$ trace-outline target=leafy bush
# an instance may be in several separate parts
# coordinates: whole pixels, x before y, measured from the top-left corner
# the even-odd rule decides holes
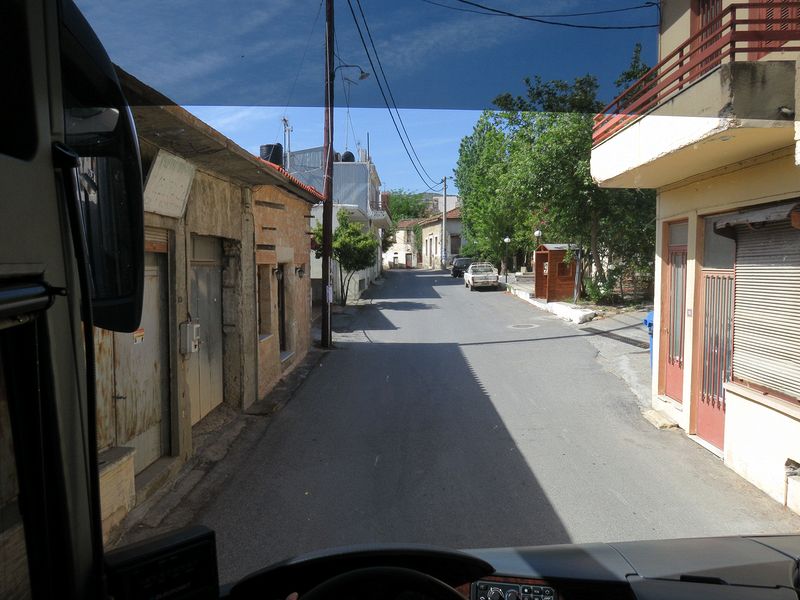
[[[618,295],[618,271],[610,268],[607,272],[605,282],[596,276],[585,281],[585,292],[586,296],[592,303],[599,304],[609,304],[613,303]]]

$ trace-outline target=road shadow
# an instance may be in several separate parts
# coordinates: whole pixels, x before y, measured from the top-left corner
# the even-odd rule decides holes
[[[463,285],[461,278],[453,278],[448,271],[442,270],[435,271],[427,270],[409,270],[388,270],[383,272],[384,282],[379,286],[372,286],[363,294],[362,298],[381,299],[400,299],[404,300],[423,299],[435,299],[442,297],[436,290],[437,287]]]
[[[328,547],[381,542],[420,543],[466,548],[569,543],[570,535],[457,344],[375,344],[343,342],[307,380],[294,399],[274,419],[261,442],[247,452],[247,460],[199,521],[216,529],[222,581],[228,581],[285,558]],[[532,423],[530,435],[537,435]]]
[[[433,304],[420,302],[399,300],[397,301],[390,301],[374,302],[371,306],[378,310],[395,311],[410,311],[421,310],[438,309],[439,307]]]

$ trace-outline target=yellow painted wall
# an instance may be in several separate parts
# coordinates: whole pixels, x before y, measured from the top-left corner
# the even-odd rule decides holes
[[[702,229],[704,216],[744,209],[762,204],[800,197],[800,168],[795,164],[793,146],[782,150],[710,173],[659,191],[657,210],[658,222],[655,305],[657,319],[661,312],[661,274],[665,268],[663,225],[674,220],[689,219],[686,309],[694,309],[694,287],[697,271],[701,266],[702,259],[698,251],[702,243],[698,236],[698,226]],[[800,409],[792,413],[779,410],[754,401],[745,394],[729,393],[727,397],[724,457],[727,465],[783,504],[786,487],[783,466],[787,457],[800,461]],[[693,329],[696,317],[686,315],[684,355],[685,359],[683,394],[683,406],[659,397],[657,375],[653,381],[653,406],[667,413],[690,434],[690,422],[693,352]],[[659,326],[654,334],[654,357],[659,356],[662,332]]]

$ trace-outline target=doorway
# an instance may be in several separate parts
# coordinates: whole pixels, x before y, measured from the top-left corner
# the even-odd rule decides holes
[[[168,325],[168,296],[166,254],[147,252],[145,256],[143,310],[139,328],[134,333],[115,333],[113,350],[114,356],[114,394],[116,421],[116,445],[136,448],[133,471],[137,474],[170,451],[170,377]]]
[[[191,403],[192,425],[196,424],[223,401],[223,339],[222,316],[222,243],[220,238],[200,236],[194,236],[191,270],[191,282],[189,307],[192,320],[200,324],[200,339],[199,350],[191,355],[189,374],[189,387]]]
[[[725,412],[726,408],[724,384],[731,379],[732,369],[733,337],[734,273],[736,242],[732,237],[718,233],[714,227],[718,217],[708,217],[703,220],[704,226],[702,249],[702,266],[699,278],[696,308],[698,318],[695,343],[699,350],[696,355],[692,389],[692,399],[694,418],[694,431],[697,436],[720,450],[724,450]]]
[[[688,222],[668,224],[667,270],[667,278],[666,301],[662,310],[662,342],[666,348],[664,378],[664,394],[677,402],[683,403],[684,355],[686,301],[686,287]]]

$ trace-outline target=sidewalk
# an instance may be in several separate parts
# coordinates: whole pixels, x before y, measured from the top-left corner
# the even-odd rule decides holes
[[[644,310],[630,310],[596,318],[589,323],[578,326],[579,330],[587,334],[589,342],[598,350],[598,361],[608,370],[624,381],[636,396],[640,406],[644,410],[651,409],[652,396],[651,391],[650,342],[648,330],[643,326],[643,321],[649,309]]]
[[[508,283],[505,283],[505,276],[501,276],[501,283],[505,285],[509,292],[537,308],[554,314],[577,325],[577,329],[585,334],[588,340],[598,351],[598,360],[607,370],[623,380],[635,395],[642,411],[648,413],[652,408],[650,352],[650,342],[648,330],[643,326],[643,320],[651,308],[638,309],[619,309],[609,308],[606,312],[563,302],[546,302],[532,297],[534,292],[532,282],[524,281],[517,281],[513,274],[509,274]],[[670,426],[669,422],[660,426]]]
[[[546,302],[534,297],[534,287],[532,281],[517,281],[514,274],[509,274],[507,280],[505,275],[500,276],[500,284],[505,286],[509,292],[538,308],[554,314],[559,317],[577,324],[585,323],[596,317],[596,311],[567,302]]]

